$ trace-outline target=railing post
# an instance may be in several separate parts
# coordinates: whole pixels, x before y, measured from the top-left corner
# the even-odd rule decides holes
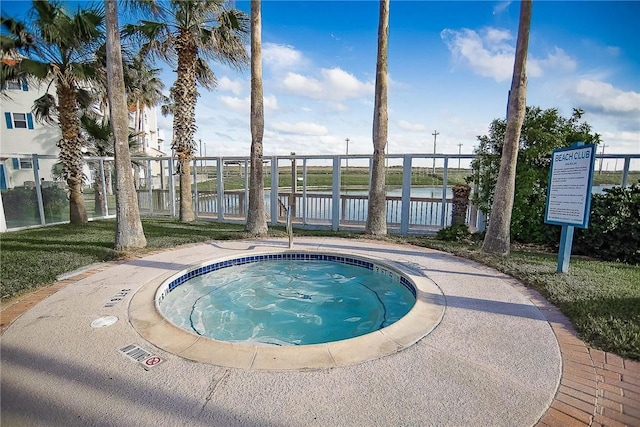
[[[403,155],[403,169],[402,192],[401,221],[400,234],[404,235],[408,234],[409,228],[410,206],[410,201],[412,166],[412,158],[408,155]]]
[[[173,156],[168,162],[169,193],[170,203],[170,214],[172,218],[176,218],[176,206],[175,201],[176,203],[175,190],[175,184],[173,166]]]
[[[631,158],[629,157],[625,157],[624,160],[624,164],[622,180],[622,185],[621,183],[622,188],[626,188],[628,184],[628,178],[630,166],[630,162]]]
[[[197,219],[200,212],[200,199],[198,196],[198,161],[194,156],[193,161],[193,167],[192,165],[193,173],[193,198],[194,208],[193,212]]]
[[[302,201],[302,224],[306,224],[307,210],[307,161],[306,157],[303,161],[303,178]]]
[[[340,156],[333,156],[333,175],[332,198],[332,230],[337,231],[339,227],[340,213],[340,198],[340,172],[341,160]]]
[[[271,225],[275,226],[278,224],[279,210],[278,187],[279,186],[278,181],[278,159],[276,155],[271,158],[271,188],[270,201],[271,221]]]
[[[46,224],[43,201],[41,184],[39,175],[39,171],[38,154],[32,154],[32,163],[34,174],[35,186],[38,206],[41,225],[45,225]]]
[[[221,221],[224,219],[224,181],[223,177],[224,171],[224,165],[223,158],[219,157],[217,160],[217,179],[216,183],[217,189],[217,195],[218,213],[217,211],[218,220]]]
[[[153,195],[151,169],[151,161],[147,159],[146,164],[146,178],[147,188],[149,196],[149,209],[151,214],[152,214],[154,209],[153,204]]]
[[[243,213],[246,219],[248,215],[248,211],[249,189],[249,166],[248,168],[249,161],[245,159],[244,164],[244,176],[245,180],[244,187],[244,199],[245,201],[243,209],[241,213]],[[264,180],[264,177],[260,178]]]
[[[109,214],[108,207],[107,191],[106,186],[105,172],[104,165],[104,160],[102,157],[99,161],[100,176],[101,180],[102,188],[102,195],[104,202],[104,206],[105,210],[102,214],[106,216]]]
[[[442,229],[446,226],[447,194],[447,190],[448,168],[448,157],[445,157],[444,160],[443,178],[442,195],[442,203],[441,224]]]

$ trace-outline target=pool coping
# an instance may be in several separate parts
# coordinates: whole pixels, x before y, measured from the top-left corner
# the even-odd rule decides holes
[[[440,288],[429,278],[387,259],[371,256],[366,257],[347,251],[339,254],[349,258],[367,261],[391,270],[408,278],[416,288],[416,303],[406,315],[394,323],[382,329],[360,336],[349,339],[318,344],[291,346],[254,345],[220,341],[198,335],[176,326],[161,314],[157,304],[158,296],[170,282],[190,271],[215,262],[222,262],[240,258],[244,255],[216,257],[194,264],[179,272],[147,283],[133,295],[128,308],[129,323],[145,340],[162,349],[183,358],[202,363],[247,370],[308,370],[332,368],[352,365],[394,354],[411,346],[434,330],[443,318],[445,310],[445,298]],[[330,254],[325,251],[314,250],[274,249],[269,251],[259,250],[247,250],[247,256],[257,256],[288,253]]]

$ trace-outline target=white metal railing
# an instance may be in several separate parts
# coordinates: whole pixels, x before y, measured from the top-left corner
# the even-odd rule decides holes
[[[338,229],[364,229],[368,210],[368,191],[365,187],[355,194],[350,186],[342,185],[342,176],[358,164],[371,166],[371,155],[333,156],[290,156],[264,157],[266,190],[264,197],[270,225],[286,225],[286,211],[289,207],[291,221],[296,227]],[[402,234],[433,232],[450,224],[453,208],[448,177],[452,170],[460,168],[460,161],[470,162],[475,155],[408,154],[404,155],[387,155],[387,171],[395,170],[396,176],[401,174],[401,186],[387,193],[387,221],[389,228]],[[249,188],[249,157],[198,157],[192,161],[194,210],[198,218],[232,222],[245,222],[247,213]],[[140,157],[132,159],[138,178],[138,202],[141,215],[177,216],[179,203],[178,181],[174,171],[175,159],[168,157]],[[29,159],[34,166],[31,181],[25,171],[20,171],[26,186],[27,180],[35,191],[36,212],[26,225],[44,225],[51,222],[43,195],[43,189],[53,185],[64,188],[64,182],[52,182],[43,169],[57,160],[57,156],[8,154],[0,157]],[[91,182],[100,181],[105,206],[101,217],[113,216],[114,196],[108,192],[109,182],[106,172],[113,169],[113,157],[86,157],[87,164],[93,165],[88,173]],[[420,188],[412,184],[418,173],[427,173],[435,160],[439,161],[437,178],[442,182],[430,197],[419,193]],[[616,155],[617,154],[597,155],[596,160],[621,161],[620,185],[627,185],[632,163],[635,170],[640,168],[640,154]],[[308,186],[309,170],[315,167],[326,168],[327,180],[320,188]],[[467,223],[481,229],[484,219],[471,205],[467,212]],[[18,229],[25,226],[7,222],[7,228],[0,217],[0,231]],[[288,173],[292,173],[291,183],[285,187],[278,182]]]

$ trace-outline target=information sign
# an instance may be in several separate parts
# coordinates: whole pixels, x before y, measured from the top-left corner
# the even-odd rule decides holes
[[[545,223],[562,225],[558,256],[557,272],[568,273],[574,231],[574,227],[587,228],[590,214],[591,191],[595,156],[595,145],[591,144],[587,145],[581,142],[576,142],[570,147],[554,150],[552,155],[545,212]]]
[[[591,144],[553,150],[545,213],[545,222],[550,224],[567,225],[582,228],[587,228],[589,219],[593,169],[595,158],[595,145]]]

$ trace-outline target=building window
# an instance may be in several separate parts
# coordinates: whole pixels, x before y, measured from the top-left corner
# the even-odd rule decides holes
[[[13,80],[7,81],[3,84],[2,90],[17,90],[28,91],[28,85],[26,79],[21,79],[17,80]]]
[[[12,113],[6,112],[5,117],[7,129],[34,129],[32,113]]]
[[[15,170],[28,169],[33,169],[33,162],[32,158],[14,158],[12,159],[13,163],[13,169]]]
[[[22,113],[13,113],[13,124],[14,128],[19,128],[26,129],[27,127],[27,123],[26,114]]]

